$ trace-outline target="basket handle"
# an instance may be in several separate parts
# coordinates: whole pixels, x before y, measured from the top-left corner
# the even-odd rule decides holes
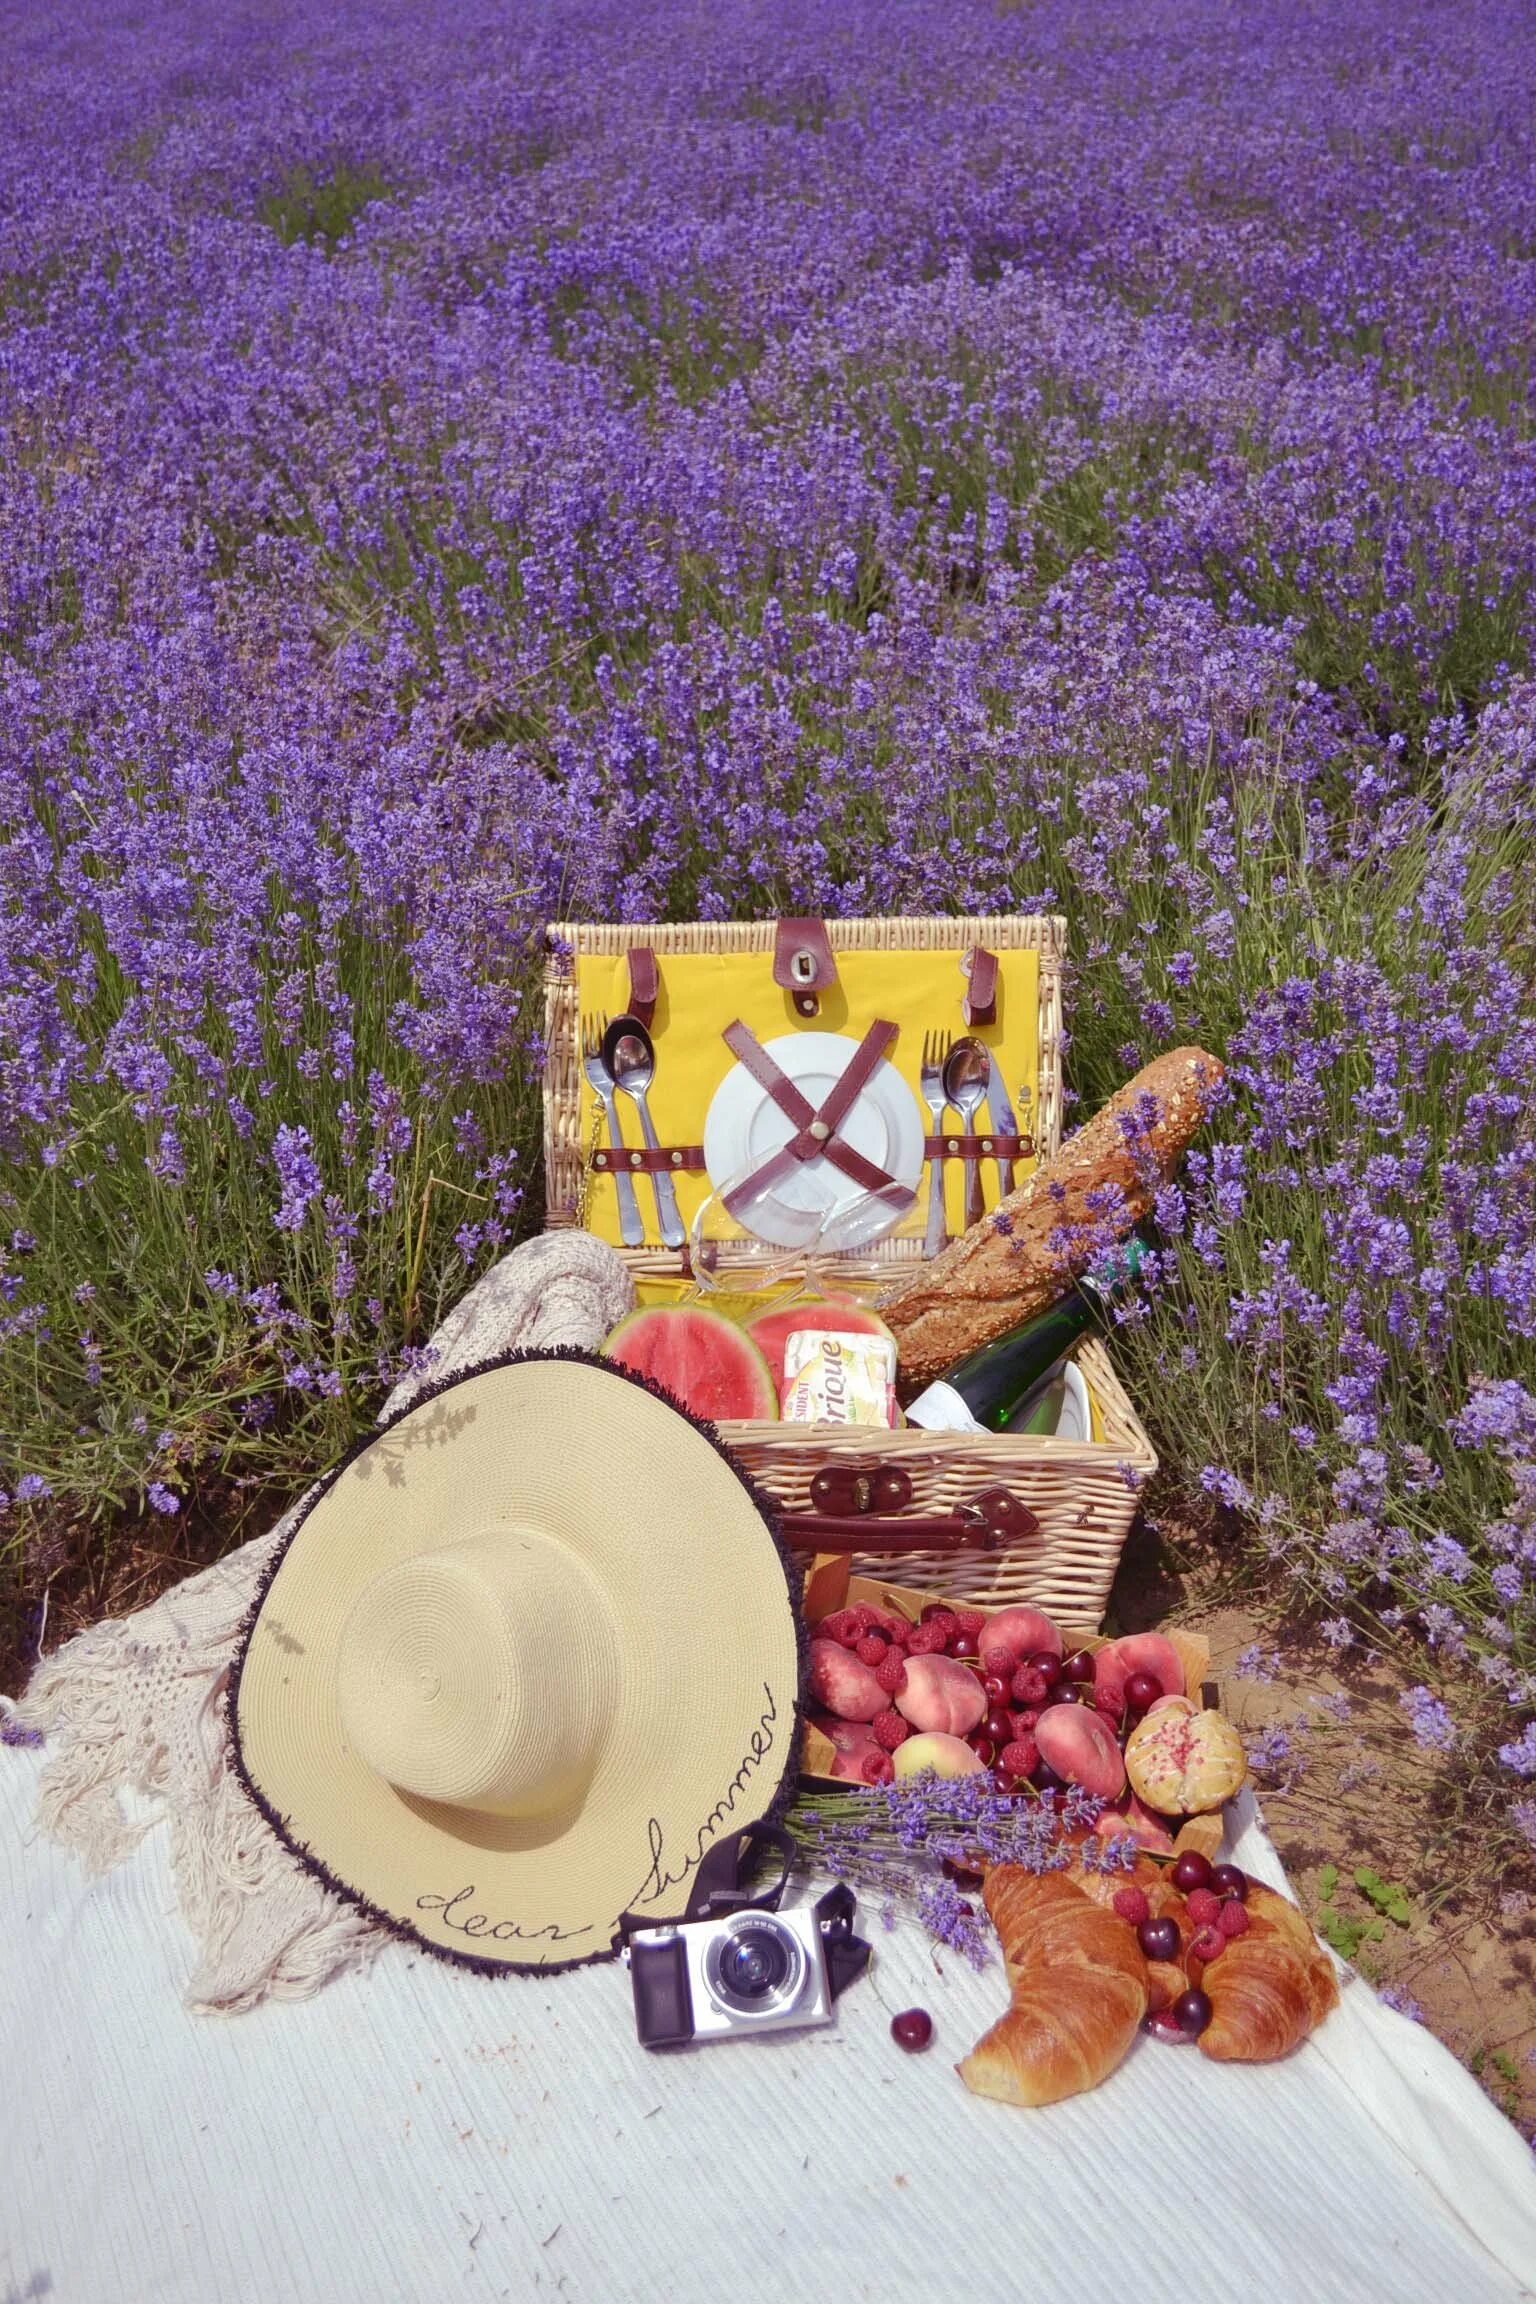
[[[850,1552],[895,1554],[923,1550],[993,1549],[1039,1533],[1040,1522],[1009,1490],[992,1486],[952,1512],[908,1517],[881,1517],[861,1511],[787,1515],[779,1521],[783,1538],[795,1548],[827,1553]]]

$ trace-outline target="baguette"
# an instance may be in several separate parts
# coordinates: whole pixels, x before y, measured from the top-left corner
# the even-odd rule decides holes
[[[1042,1167],[996,1209],[881,1302],[881,1314],[896,1337],[904,1391],[923,1385],[1057,1300],[1087,1266],[1102,1257],[1107,1227],[1123,1238],[1150,1212],[1157,1188],[1168,1179],[1207,1114],[1224,1073],[1219,1060],[1196,1048],[1179,1048],[1157,1058],[1124,1086]]]

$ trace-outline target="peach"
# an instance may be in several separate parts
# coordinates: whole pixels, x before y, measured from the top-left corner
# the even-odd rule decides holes
[[[1096,1820],[1094,1828],[1096,1834],[1109,1840],[1131,1838],[1138,1848],[1151,1854],[1172,1855],[1175,1845],[1161,1819],[1154,1816],[1133,1794],[1125,1802],[1104,1810]]]
[[[864,1783],[863,1762],[870,1754],[881,1750],[868,1723],[843,1720],[829,1714],[811,1713],[809,1722],[833,1745],[835,1753],[827,1772],[832,1778]]]
[[[972,1748],[959,1737],[940,1732],[914,1735],[897,1747],[892,1757],[894,1774],[898,1781],[927,1771],[948,1779],[982,1771],[984,1765]]]
[[[1041,1758],[1069,1783],[1075,1783],[1092,1796],[1115,1801],[1125,1788],[1125,1767],[1118,1742],[1108,1723],[1097,1713],[1079,1704],[1053,1705],[1041,1713],[1034,1731]]]
[[[810,1694],[817,1703],[846,1721],[869,1722],[888,1706],[889,1699],[875,1677],[874,1671],[833,1640],[816,1638],[811,1641],[808,1682]]]
[[[979,1726],[987,1711],[986,1697],[977,1676],[961,1662],[944,1656],[907,1657],[905,1685],[894,1700],[897,1711],[920,1733],[932,1732],[964,1737]]]
[[[1040,1611],[1024,1606],[1005,1608],[988,1619],[979,1634],[978,1650],[981,1662],[988,1672],[1005,1668],[1010,1673],[1029,1655],[1045,1652],[1059,1658],[1063,1653],[1063,1639],[1052,1621]]]
[[[1157,1679],[1165,1694],[1184,1694],[1184,1670],[1172,1645],[1160,1635],[1149,1633],[1126,1636],[1110,1642],[1095,1655],[1094,1687],[1098,1709],[1117,1717],[1123,1710],[1125,1682],[1136,1672],[1147,1672]]]

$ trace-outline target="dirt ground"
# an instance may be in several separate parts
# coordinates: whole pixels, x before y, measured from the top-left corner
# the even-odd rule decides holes
[[[1525,2134],[1536,2130],[1536,1866],[1505,1870],[1483,1856],[1476,1814],[1467,1812],[1456,1762],[1416,1747],[1397,1699],[1421,1675],[1381,1656],[1337,1657],[1313,1630],[1199,1535],[1178,1525],[1162,1536],[1139,1524],[1127,1548],[1111,1601],[1111,1628],[1125,1632],[1175,1620],[1207,1635],[1222,1701],[1256,1760],[1275,1748],[1275,1760],[1254,1770],[1264,1817],[1303,1909],[1344,1951],[1376,1986],[1445,2041]],[[1355,1880],[1360,1870],[1373,1875],[1374,1899]]]
[[[1357,1966],[1448,2043],[1525,2134],[1536,2128],[1536,1865],[1502,1875],[1483,1855],[1476,1817],[1465,1813],[1455,1765],[1414,1746],[1397,1701],[1415,1674],[1379,1657],[1337,1658],[1312,1630],[1253,1580],[1251,1565],[1225,1556],[1214,1542],[1166,1515],[1159,1531],[1139,1524],[1127,1548],[1111,1601],[1110,1628],[1129,1632],[1174,1620],[1207,1634],[1222,1701],[1254,1754],[1288,1741],[1291,1754],[1256,1772],[1265,1817],[1303,1908],[1347,1952],[1354,1936]],[[39,1645],[51,1650],[92,1620],[130,1612],[276,1517],[274,1505],[247,1498],[243,1515],[230,1504],[181,1523],[167,1552],[163,1521],[120,1537],[105,1551],[84,1529],[58,1532],[50,1581],[22,1593],[12,1576],[0,1576],[0,1692],[19,1694]],[[1377,1904],[1356,1883],[1361,1869],[1375,1877]]]

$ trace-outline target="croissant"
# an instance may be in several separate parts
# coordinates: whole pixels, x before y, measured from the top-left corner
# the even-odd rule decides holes
[[[1205,1965],[1194,1977],[1211,2001],[1212,2019],[1197,2041],[1202,2052],[1213,2060],[1260,2062],[1283,2057],[1309,2035],[1339,2001],[1334,1967],[1302,1914],[1285,1898],[1254,1882],[1246,1898],[1250,1925],[1245,1933],[1229,1941],[1217,1959]]]
[[[1016,1866],[999,1866],[988,1874],[983,1898],[1001,1941],[1012,1998],[1009,2009],[956,2068],[972,2093],[1019,2105],[1043,2106],[1096,2086],[1123,2060],[1148,2009],[1148,1968],[1132,1930],[1111,1911],[1102,1909],[1062,1874],[1035,1875]]]

